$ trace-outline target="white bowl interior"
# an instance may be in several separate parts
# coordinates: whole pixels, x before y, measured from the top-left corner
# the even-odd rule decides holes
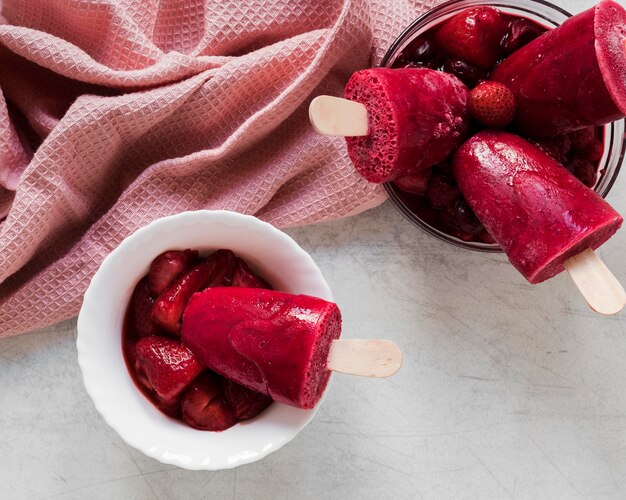
[[[133,383],[123,359],[121,340],[123,319],[134,286],[147,272],[151,260],[165,250],[190,248],[204,251],[222,248],[230,249],[243,258],[276,288],[285,292],[306,294],[332,300],[330,288],[310,256],[288,236],[272,226],[253,217],[225,211],[199,211],[184,213],[158,220],[139,230],[125,240],[103,262],[87,290],[78,320],[78,357],[86,389],[104,419],[126,442],[157,460],[189,469],[224,469],[258,460],[291,440],[312,418],[316,410],[303,410],[276,403],[257,417],[220,433],[198,431],[164,415],[150,403]]]

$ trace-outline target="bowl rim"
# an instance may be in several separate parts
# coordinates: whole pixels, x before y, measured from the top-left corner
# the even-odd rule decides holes
[[[288,425],[277,425],[276,432],[283,430],[281,438],[274,437],[258,451],[247,448],[234,456],[208,456],[211,452],[198,456],[191,452],[187,455],[178,450],[172,451],[155,444],[154,439],[147,439],[134,433],[125,422],[130,419],[112,405],[109,397],[103,389],[104,383],[98,365],[94,364],[93,335],[97,335],[99,326],[93,327],[93,309],[105,283],[106,278],[115,266],[116,261],[132,250],[137,242],[173,224],[207,224],[217,223],[239,225],[249,230],[254,228],[263,232],[278,242],[301,266],[312,286],[319,287],[317,295],[326,300],[332,300],[332,292],[321,271],[311,256],[288,235],[276,227],[253,216],[225,210],[188,211],[157,219],[131,234],[107,255],[92,278],[84,296],[77,322],[77,337],[76,341],[78,361],[84,386],[102,418],[125,442],[152,458],[164,463],[191,470],[222,470],[257,461],[280,448],[292,440],[312,419],[321,405],[330,386],[330,381],[323,396],[312,410],[303,410],[274,402],[273,407],[290,416]],[[193,429],[163,414],[153,406],[135,385],[127,371],[126,375],[138,395],[145,400],[143,406],[150,407],[151,418],[157,418],[164,426],[166,421],[190,430],[182,432],[195,432],[200,436],[223,435],[229,431],[215,433]],[[114,335],[119,344],[119,353],[109,353],[115,357],[119,356],[126,367],[122,350],[122,334],[121,330]],[[127,278],[132,288],[142,275]],[[156,255],[147,254],[145,258],[150,262]],[[212,248],[208,240],[206,248]],[[253,420],[247,425],[255,424]],[[154,416],[155,411],[160,417]]]

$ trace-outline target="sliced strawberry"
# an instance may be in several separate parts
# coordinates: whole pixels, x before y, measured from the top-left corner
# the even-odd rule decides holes
[[[156,324],[151,319],[151,310],[155,300],[149,286],[147,278],[144,277],[136,286],[133,292],[130,303],[131,324],[134,330],[136,336],[142,337],[158,335],[160,331]]]
[[[514,94],[504,85],[497,82],[487,81],[481,83],[471,90],[468,101],[469,110],[472,116],[482,124],[487,127],[494,128],[506,127],[514,118],[516,107]]]
[[[206,287],[226,286],[230,286],[232,283],[236,265],[237,263],[237,258],[231,250],[221,249],[208,256],[207,261],[212,263],[214,269],[207,283]]]
[[[272,399],[266,395],[249,389],[228,379],[222,379],[222,387],[224,394],[226,400],[232,408],[238,420],[244,420],[253,418],[264,410],[272,403]]]
[[[138,363],[136,355],[136,341],[132,340],[127,340],[124,344],[124,354],[128,370],[134,377],[139,384],[149,390],[153,389],[152,388],[140,364]]]
[[[212,431],[222,431],[234,425],[237,421],[235,413],[231,407],[225,400],[220,385],[218,376],[210,371],[206,371],[192,383],[184,394],[181,401],[182,417],[185,422],[196,429]]]
[[[183,313],[188,301],[194,293],[203,289],[206,287],[215,269],[215,262],[207,260],[195,266],[190,270],[172,282],[166,289],[161,292],[155,301],[151,311],[151,318],[156,324],[168,332],[174,334],[178,335],[180,331],[180,324]]]
[[[436,40],[441,48],[449,55],[463,60],[488,71],[494,66],[500,55],[500,42],[507,28],[498,10],[492,7],[477,7],[468,9],[446,21],[436,34]]]
[[[176,340],[164,337],[157,336],[141,338],[137,343],[135,349],[136,355],[136,371],[139,379],[145,386],[142,371],[149,384],[146,388],[153,389],[162,401],[167,404],[174,402],[180,394],[204,369],[192,352]]]
[[[232,281],[232,286],[252,288],[257,288],[272,289],[272,287],[263,279],[252,272],[245,261],[238,257]]]
[[[405,192],[424,196],[426,193],[430,179],[432,175],[432,169],[425,169],[403,177],[394,180],[393,183],[397,188]]]
[[[198,257],[198,252],[187,249],[183,251],[167,251],[157,256],[150,265],[148,277],[150,288],[156,296],[160,293],[175,279],[181,275],[189,268]]]

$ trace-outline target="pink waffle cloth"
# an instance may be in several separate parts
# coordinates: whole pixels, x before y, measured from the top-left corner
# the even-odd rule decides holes
[[[341,95],[351,72],[378,63],[393,39],[418,15],[438,0],[159,0],[4,0],[0,22],[0,337],[14,335],[76,316],[89,281],[106,255],[128,235],[157,218],[188,210],[226,209],[257,216],[279,227],[307,224],[352,215],[383,202],[383,190],[359,178],[350,163],[343,140],[319,136],[308,125],[308,101],[317,94]]]

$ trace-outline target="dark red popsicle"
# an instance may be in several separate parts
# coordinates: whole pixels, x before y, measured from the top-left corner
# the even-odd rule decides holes
[[[535,146],[518,136],[504,131],[486,130],[477,134],[460,147],[453,159],[453,171],[461,191],[479,219],[506,253],[512,264],[532,283],[539,283],[563,271],[565,260],[589,248],[596,249],[612,236],[622,224],[623,219],[611,206],[594,191],[587,187],[566,169]]]
[[[432,166],[450,156],[466,137],[469,129],[469,117],[467,109],[468,88],[453,75],[425,68],[394,69],[374,68],[354,73],[345,88],[345,98],[362,103],[368,110],[368,136],[346,137],[349,155],[358,172],[368,181],[378,183],[392,180]]]
[[[623,118],[626,114],[626,9],[611,0],[603,0],[598,5],[571,18],[558,27],[545,33],[508,57],[492,72],[491,79],[506,85],[515,95],[517,105],[516,126],[521,133],[533,136],[549,136],[561,134],[593,125],[601,125]]]
[[[337,305],[319,298],[254,288],[217,287],[193,295],[183,315],[182,341],[197,357],[201,363],[225,377],[249,388],[268,395],[276,401],[301,408],[313,408],[322,395],[331,373],[325,366],[332,341],[338,338],[341,332],[341,315]]]

